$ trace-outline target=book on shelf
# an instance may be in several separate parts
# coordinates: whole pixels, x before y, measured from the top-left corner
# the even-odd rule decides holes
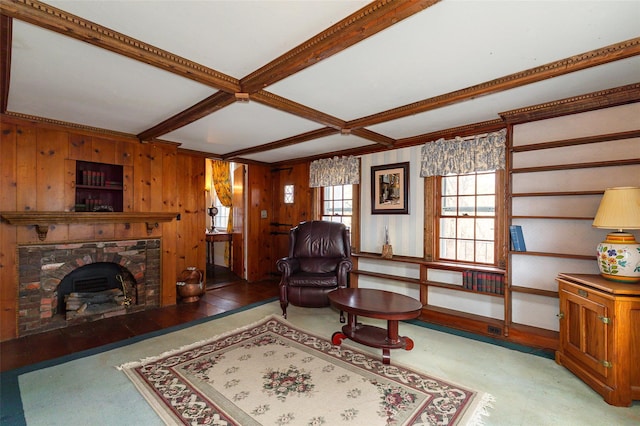
[[[509,228],[512,246],[513,251],[520,252],[526,252],[526,246],[521,225],[510,225]]]
[[[504,294],[504,274],[485,272],[466,270],[468,271],[463,271],[463,288],[474,291],[486,293],[499,294]]]
[[[123,183],[120,181],[105,180],[105,185],[106,187],[115,188],[121,188],[123,187]]]

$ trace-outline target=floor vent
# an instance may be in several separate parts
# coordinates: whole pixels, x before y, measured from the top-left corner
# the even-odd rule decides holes
[[[501,328],[489,325],[487,328],[488,332],[489,333],[495,335],[501,335],[502,333],[502,332]]]

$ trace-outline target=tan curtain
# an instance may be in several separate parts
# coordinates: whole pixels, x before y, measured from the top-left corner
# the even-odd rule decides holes
[[[212,161],[212,178],[214,187],[218,198],[222,205],[229,208],[229,213],[227,227],[227,232],[231,233],[233,229],[233,218],[232,195],[232,188],[230,174],[230,163],[217,160]],[[228,242],[225,247],[225,261],[228,267],[230,264],[230,242]]]

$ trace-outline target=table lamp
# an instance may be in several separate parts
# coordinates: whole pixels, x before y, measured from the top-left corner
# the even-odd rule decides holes
[[[640,246],[635,239],[634,235],[622,230],[640,229],[640,187],[618,187],[606,189],[593,222],[593,227],[607,229],[613,229],[617,231],[609,233],[604,241],[597,245],[597,259],[601,275],[608,280],[631,283],[640,282]]]

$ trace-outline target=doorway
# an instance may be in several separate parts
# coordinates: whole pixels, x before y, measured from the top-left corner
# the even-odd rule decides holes
[[[207,279],[206,286],[207,290],[220,287],[243,279],[247,276],[244,267],[244,222],[245,200],[244,188],[245,166],[239,163],[226,162],[207,159],[206,163],[207,219],[206,233],[207,253]]]

